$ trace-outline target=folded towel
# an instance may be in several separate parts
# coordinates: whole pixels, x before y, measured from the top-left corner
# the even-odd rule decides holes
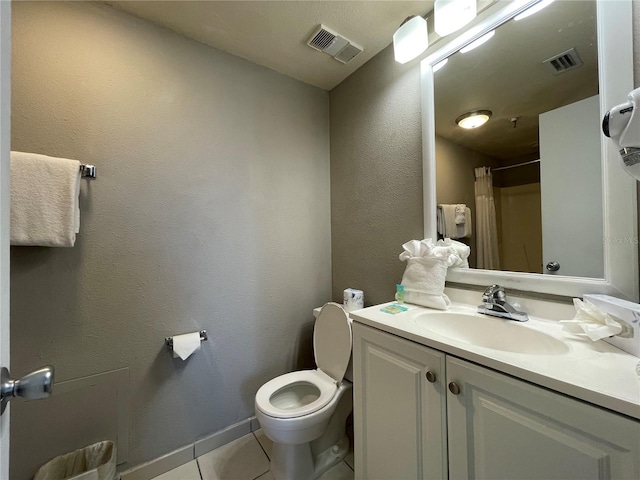
[[[401,261],[406,261],[407,265],[401,282],[405,291],[405,302],[442,310],[448,309],[452,303],[444,292],[445,281],[450,252],[435,247],[431,239],[426,239],[421,241],[413,240],[404,244],[403,251],[399,256]]]
[[[79,231],[79,211],[80,161],[71,160],[30,153],[11,152],[11,245],[66,247],[74,246],[76,235]]]
[[[446,204],[442,204],[437,207],[437,229],[439,234],[446,238],[456,239],[470,237],[472,234],[472,228],[471,211],[469,207],[464,207],[465,214],[464,215],[465,219],[464,223],[458,224],[456,222],[456,210],[458,206],[463,204],[450,205]]]
[[[449,256],[448,266],[455,268],[469,268],[468,258],[470,254],[470,247],[464,243],[448,238],[437,241],[435,248],[444,249]]]
[[[455,207],[455,224],[458,225],[465,224],[466,222],[466,205],[464,204],[456,204]]]
[[[471,211],[469,207],[465,207],[465,217],[466,221],[462,227],[462,225],[458,226],[458,231],[459,235],[458,238],[467,238],[471,237],[472,233]]]
[[[439,233],[446,237],[451,237],[457,230],[457,226],[455,220],[455,215],[456,205],[450,204],[442,204],[438,206],[438,214],[440,218],[439,225],[440,226]],[[455,238],[460,238],[456,236]]]

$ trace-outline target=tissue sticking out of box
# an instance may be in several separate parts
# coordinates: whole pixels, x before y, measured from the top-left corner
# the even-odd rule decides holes
[[[573,320],[564,320],[559,322],[563,324],[563,330],[573,333],[584,334],[593,341],[595,341],[613,336],[622,333],[623,329],[622,325],[608,314],[604,312],[587,300],[584,302],[577,298],[572,299],[576,310],[576,314]]]
[[[637,357],[640,357],[640,304],[603,294],[585,294],[582,299],[589,302],[607,314],[622,325],[623,330],[620,334],[607,338],[603,338],[603,340]]]

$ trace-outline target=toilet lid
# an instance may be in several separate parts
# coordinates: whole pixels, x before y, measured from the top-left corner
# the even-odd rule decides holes
[[[331,377],[338,383],[342,382],[350,361],[352,346],[352,334],[351,325],[347,314],[340,305],[330,302],[323,306],[316,320],[314,330],[314,353],[317,367]]]

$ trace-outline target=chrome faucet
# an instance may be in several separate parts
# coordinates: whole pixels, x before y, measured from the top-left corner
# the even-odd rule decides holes
[[[482,296],[483,305],[478,306],[477,312],[479,313],[517,321],[524,322],[528,320],[528,315],[524,312],[516,310],[513,306],[506,301],[506,295],[503,287],[499,285],[495,284],[487,287]]]

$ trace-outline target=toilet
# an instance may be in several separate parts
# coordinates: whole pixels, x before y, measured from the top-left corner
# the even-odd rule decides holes
[[[346,421],[353,408],[351,359],[352,337],[351,325],[347,314],[339,304],[327,303],[322,308],[316,320],[313,335],[314,353],[317,369],[297,371],[279,376],[264,384],[258,391],[255,398],[256,416],[266,436],[272,440],[271,471],[276,480],[311,480],[317,478],[328,469],[342,460],[349,451],[349,442],[346,433]]]

